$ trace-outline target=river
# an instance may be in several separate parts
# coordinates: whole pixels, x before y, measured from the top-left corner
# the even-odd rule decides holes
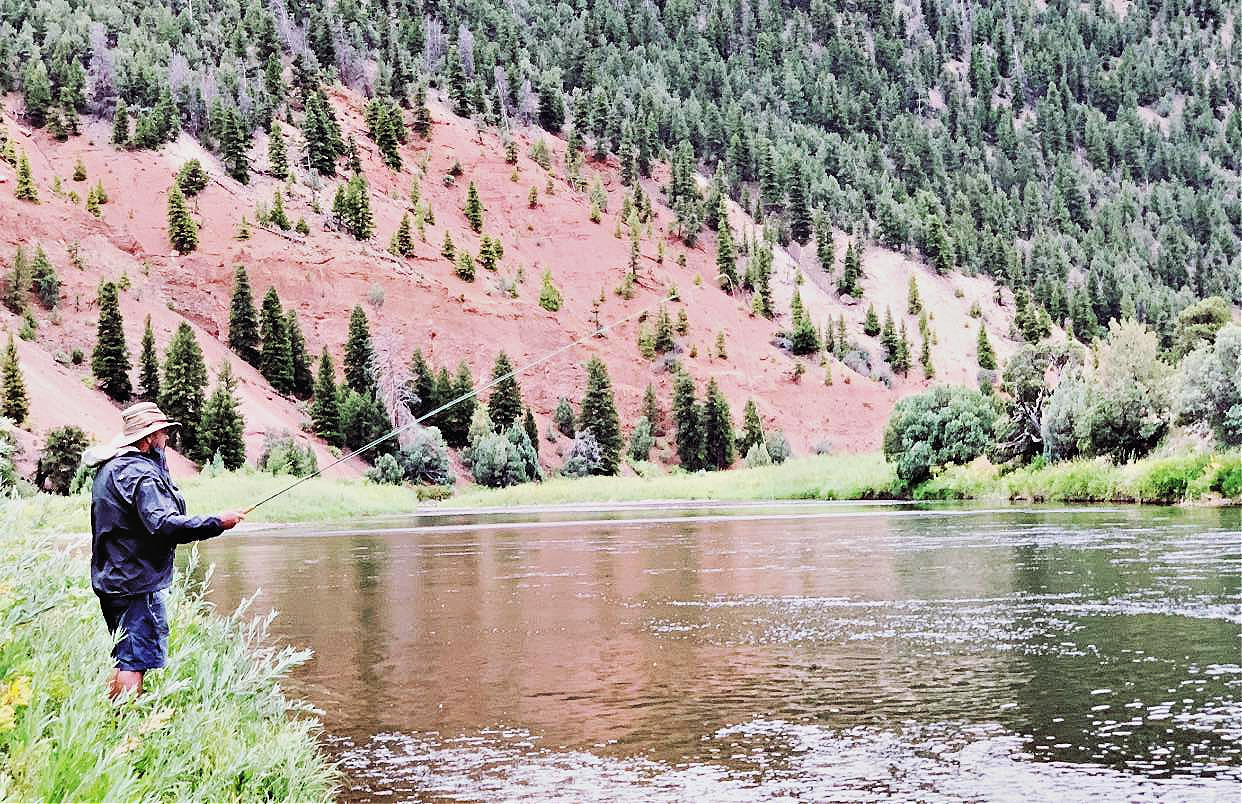
[[[211,599],[225,612],[259,589],[256,610],[278,609],[275,637],[316,652],[290,681],[290,692],[324,710],[325,745],[348,773],[343,798],[360,801],[589,800],[1238,800],[1242,794],[1242,513],[1235,509],[908,506],[851,503],[645,506],[435,514],[334,525],[254,530],[206,543],[202,553],[215,567]]]

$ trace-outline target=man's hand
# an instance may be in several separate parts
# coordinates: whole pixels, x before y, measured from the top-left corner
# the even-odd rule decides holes
[[[245,519],[245,513],[238,511],[232,511],[223,513],[217,515],[217,518],[221,521],[222,527],[227,530],[232,528]]]

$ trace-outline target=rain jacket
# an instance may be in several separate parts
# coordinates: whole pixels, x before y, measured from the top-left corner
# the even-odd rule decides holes
[[[128,447],[99,468],[93,483],[91,517],[93,535],[91,569],[92,586],[97,593],[111,595],[137,595],[165,588],[171,583],[175,545],[216,537],[224,531],[219,518],[210,516],[186,516],[185,501],[169,474],[163,454],[149,455]]]

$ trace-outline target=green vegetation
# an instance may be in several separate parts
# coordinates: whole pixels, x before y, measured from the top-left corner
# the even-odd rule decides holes
[[[104,682],[111,643],[89,585],[88,561],[79,548],[30,533],[47,527],[64,507],[46,496],[7,504],[0,514],[0,620],[5,624],[0,646],[0,797],[15,800],[328,800],[339,780],[317,745],[319,726],[306,705],[287,699],[279,687],[289,671],[309,658],[308,651],[271,647],[266,617],[247,617],[244,607],[228,617],[217,614],[207,603],[193,567],[173,584],[168,607],[171,634],[168,666],[148,675],[143,697],[114,706],[107,698]],[[204,735],[211,735],[209,751],[204,745]]]

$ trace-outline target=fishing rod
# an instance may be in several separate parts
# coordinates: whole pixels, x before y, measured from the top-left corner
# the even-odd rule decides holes
[[[523,373],[584,342],[589,338],[601,336],[610,330],[636,317],[643,315],[656,305],[673,297],[669,296],[649,304],[623,317],[597,328],[587,335],[555,349],[534,360],[492,379],[483,385],[453,399],[401,426],[396,428],[347,454],[332,463],[301,478],[245,509],[242,515],[248,515],[260,506],[290,491],[302,483],[313,478],[334,467],[435,416],[452,407],[473,397],[505,380]]]

